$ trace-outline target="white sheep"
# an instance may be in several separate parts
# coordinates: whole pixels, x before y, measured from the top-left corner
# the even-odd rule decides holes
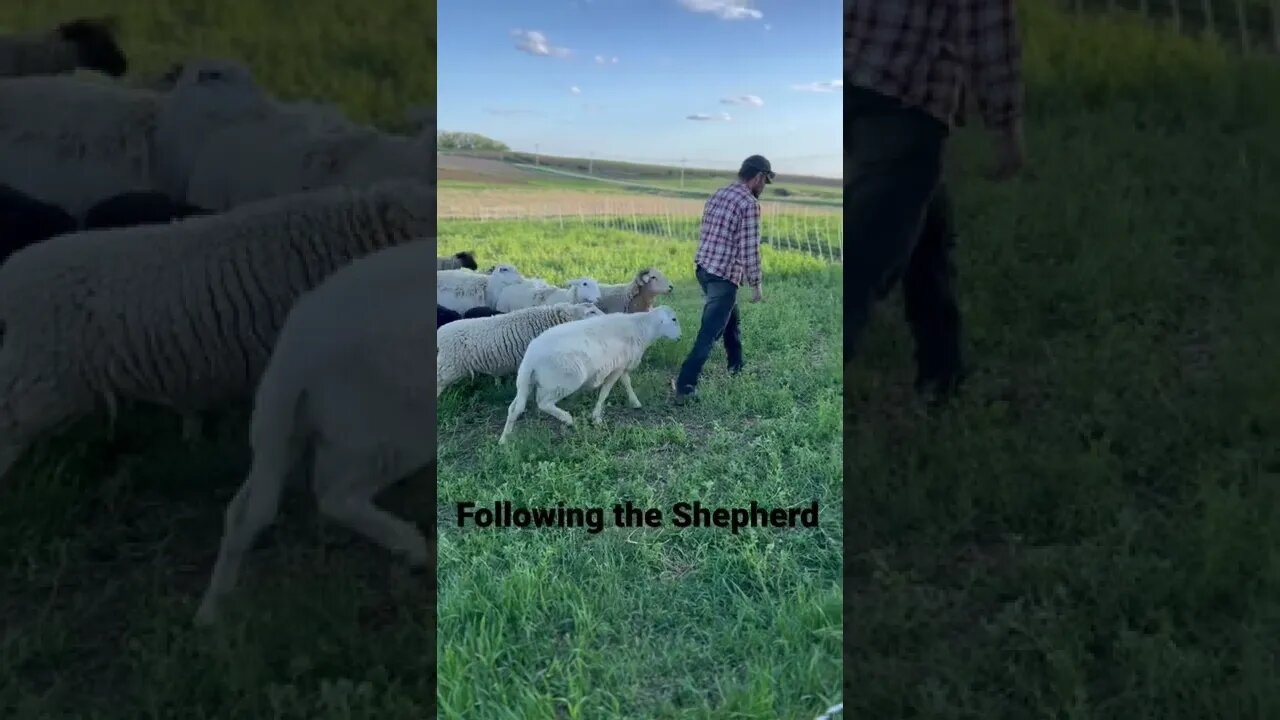
[[[649,346],[660,337],[678,341],[681,331],[676,315],[669,306],[659,306],[643,313],[606,314],[551,328],[541,334],[530,343],[520,363],[516,377],[516,395],[509,407],[506,422],[499,439],[500,444],[505,443],[516,421],[525,409],[532,387],[537,386],[537,407],[567,425],[573,426],[573,417],[555,404],[583,387],[601,389],[591,417],[595,423],[601,422],[604,404],[614,384],[620,380],[632,408],[640,408],[641,404],[632,387],[629,372],[638,366]]]
[[[516,372],[528,344],[545,330],[566,323],[603,314],[593,303],[559,303],[520,309],[504,314],[487,317],[456,320],[439,327],[437,333],[436,377],[437,397],[447,388],[460,380],[480,374],[499,378]]]
[[[11,77],[59,75],[71,74],[78,68],[91,69],[112,77],[119,77],[125,74],[128,65],[126,57],[115,39],[117,24],[115,17],[99,18],[79,18],[59,25],[51,30],[15,35],[0,35],[0,78]]]
[[[651,309],[657,296],[671,294],[675,288],[668,278],[655,268],[650,267],[639,270],[630,283],[599,285],[601,297],[597,303],[605,313],[642,312]]]
[[[255,203],[222,215],[195,216],[170,224],[86,231],[59,236],[16,252],[0,269],[0,478],[39,435],[105,404],[113,418],[119,399],[163,404],[186,416],[249,396],[266,362],[277,332],[295,298],[356,257],[435,233],[435,189],[423,183],[397,181],[362,190],[333,188]]]
[[[551,285],[540,279],[533,279],[507,287],[500,294],[493,308],[500,312],[510,312],[521,308],[565,302],[574,303],[588,302],[595,303],[600,299],[600,288],[593,278],[584,277],[571,280],[564,288]]]
[[[209,134],[192,164],[185,197],[187,203],[222,210],[246,202],[298,190],[339,184],[356,187],[387,178],[398,177],[433,181],[436,173],[436,156],[433,140],[417,139],[383,132],[371,127],[348,124],[343,127],[312,120],[307,112],[295,110],[269,118],[240,124]]]
[[[487,273],[481,273],[465,269],[442,270],[437,272],[437,304],[459,313],[464,313],[472,308],[485,306],[494,308],[502,291],[510,285],[521,282],[525,279],[514,266],[507,264],[498,264]]]
[[[238,61],[215,58],[203,58],[184,63],[171,90],[161,95],[163,102],[157,118],[154,141],[157,159],[154,180],[155,188],[170,195],[174,200],[187,200],[187,187],[198,157],[208,141],[238,125],[272,121],[287,123],[294,127],[303,127],[300,116],[283,116],[277,104],[257,83],[248,68]],[[192,203],[216,210],[225,209],[217,206]],[[259,170],[270,166],[263,164]]]
[[[285,322],[256,393],[250,431],[253,461],[246,480],[226,509],[223,539],[207,590],[194,618],[197,624],[210,624],[219,619],[222,600],[233,590],[243,558],[262,530],[274,521],[287,475],[305,457],[308,443],[314,455],[312,481],[320,512],[393,552],[403,554],[412,566],[426,566],[428,550],[424,534],[413,524],[375,507],[372,500],[381,490],[435,459],[434,416],[436,403],[429,393],[433,380],[420,361],[432,353],[429,321],[420,309],[429,299],[435,243],[433,239],[382,250],[350,263],[298,300]]]
[[[149,90],[128,87],[119,83],[95,82],[79,77],[57,75],[0,79],[0,182],[45,202],[56,204],[79,219],[92,204],[119,193],[153,190],[152,166],[155,159],[152,142],[163,95]]]

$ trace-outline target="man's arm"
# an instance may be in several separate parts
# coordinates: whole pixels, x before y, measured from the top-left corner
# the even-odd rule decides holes
[[[739,234],[744,261],[746,278],[748,285],[759,290],[762,282],[762,265],[760,255],[760,205],[756,202],[748,202],[746,206],[740,223]]]
[[[972,82],[966,89],[972,92],[985,126],[989,129],[999,132],[1013,132],[1023,115],[1022,52],[1013,0],[964,0],[963,5],[968,11],[969,36],[966,40],[970,51],[970,70]]]

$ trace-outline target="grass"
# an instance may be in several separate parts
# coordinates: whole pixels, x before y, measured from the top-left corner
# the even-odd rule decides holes
[[[610,397],[603,428],[586,422],[595,394],[580,392],[560,404],[580,423],[568,431],[534,408],[517,423],[508,448],[495,445],[514,389],[483,377],[445,391],[439,408],[439,693],[441,718],[812,718],[839,696],[841,510],[839,425],[841,412],[839,271],[812,257],[765,248],[766,303],[741,308],[748,371],[734,379],[725,373],[723,349],[714,350],[700,385],[701,402],[679,408],[670,402],[668,386],[696,334],[702,301],[691,270],[694,244],[593,227],[530,222],[444,222],[439,239],[442,254],[473,248],[482,264],[505,262],[554,282],[589,273],[602,282],[623,282],[642,266],[655,264],[677,284],[672,298],[685,333],[680,341],[651,346],[633,384],[644,408],[632,411],[621,396]],[[819,529],[754,529],[739,533],[703,528],[532,530],[457,528],[455,502],[490,504],[499,499],[527,505],[602,506],[630,500],[637,506],[669,509],[676,502],[698,500],[712,506],[821,504]]]
[[[1009,719],[1035,717],[1110,719],[1273,718],[1280,711],[1280,361],[1279,246],[1280,144],[1274,131],[1280,118],[1280,68],[1142,24],[1055,15],[1043,2],[1021,3],[1027,35],[1029,177],[1008,185],[990,185],[974,177],[990,159],[985,136],[960,133],[951,168],[959,221],[958,275],[967,344],[977,371],[965,395],[949,411],[927,418],[905,409],[911,377],[911,346],[896,294],[883,304],[848,377],[845,448],[847,652],[845,718]]]
[[[122,414],[119,446],[111,447],[101,423],[87,422],[44,444],[0,485],[0,714],[8,720],[136,720],[140,718],[253,718],[422,720],[432,710],[434,613],[423,578],[409,576],[386,554],[316,518],[312,501],[290,496],[278,525],[249,559],[240,597],[246,605],[222,632],[198,633],[189,625],[220,540],[223,509],[248,468],[243,412],[230,412],[211,439],[189,449],[180,444],[176,417],[140,409]],[[266,86],[283,97],[315,97],[335,101],[352,117],[395,125],[409,105],[435,105],[435,2],[309,2],[247,3],[224,0],[180,0],[164,3],[51,0],[0,4],[0,25],[15,30],[40,29],[82,14],[118,13],[123,23],[123,45],[141,76],[150,76],[187,57],[215,53],[244,59]],[[384,500],[402,514],[415,507],[412,485]]]

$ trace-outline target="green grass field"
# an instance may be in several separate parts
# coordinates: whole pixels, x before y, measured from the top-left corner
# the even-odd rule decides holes
[[[291,493],[278,525],[250,559],[240,597],[248,605],[221,632],[197,633],[189,623],[216,553],[225,505],[243,478],[249,462],[243,413],[231,413],[208,441],[188,450],[181,445],[174,416],[141,410],[123,413],[119,430],[124,457],[113,460],[102,422],[87,422],[40,447],[0,484],[0,716],[8,720],[137,720],[141,718],[247,718],[423,720],[433,708],[433,611],[423,577],[408,575],[386,554],[317,519],[311,498]],[[435,2],[307,2],[249,3],[226,0],[180,0],[164,3],[51,0],[0,4],[0,26],[16,31],[36,30],[84,14],[118,13],[122,21],[122,44],[144,79],[185,58],[213,53],[243,59],[268,88],[284,97],[316,97],[336,102],[351,116],[392,126],[411,105],[435,106]],[[411,484],[383,501],[403,514],[427,505]]]
[[[881,309],[849,378],[845,452],[850,618],[846,631],[853,685],[845,692],[845,718],[1172,720],[1280,717],[1280,279],[1280,69],[1272,59],[1237,60],[1221,49],[1128,20],[1066,19],[1037,2],[1020,3],[1027,34],[1029,176],[1014,184],[993,186],[976,177],[990,159],[985,136],[960,133],[951,172],[960,225],[958,275],[969,350],[977,372],[964,399],[932,420],[909,411],[911,347],[896,293]]]
[[[439,409],[439,693],[441,718],[813,718],[840,696],[841,416],[840,342],[841,313],[839,268],[803,254],[764,250],[766,302],[741,308],[747,372],[728,377],[722,347],[712,352],[695,405],[673,406],[668,387],[697,331],[702,299],[691,269],[695,244],[588,226],[561,228],[554,222],[447,222],[441,227],[441,253],[473,249],[482,265],[504,262],[554,283],[587,273],[601,282],[624,282],[642,267],[653,264],[674,280],[677,290],[668,300],[678,313],[684,336],[652,345],[633,383],[644,408],[632,410],[621,396],[610,396],[600,428],[587,421],[595,393],[581,392],[560,403],[580,423],[569,431],[534,408],[518,420],[508,447],[496,444],[515,385],[481,377],[445,391]],[[750,529],[737,534],[708,528],[608,529],[597,535],[571,530],[458,529],[454,502],[492,503],[499,499],[525,505],[610,506],[629,499],[639,506],[666,508],[683,500],[730,508],[751,502],[785,507],[820,502],[819,529]]]

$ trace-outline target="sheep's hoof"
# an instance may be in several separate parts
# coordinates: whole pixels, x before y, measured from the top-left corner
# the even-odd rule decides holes
[[[629,403],[630,407],[634,409],[638,409],[642,407],[641,403],[637,401],[633,403]]]
[[[207,600],[202,602],[194,616],[192,624],[196,627],[209,627],[213,625],[217,622],[219,613],[214,603]]]
[[[594,424],[598,425],[603,422],[603,417],[599,415],[592,415],[591,418]]]

